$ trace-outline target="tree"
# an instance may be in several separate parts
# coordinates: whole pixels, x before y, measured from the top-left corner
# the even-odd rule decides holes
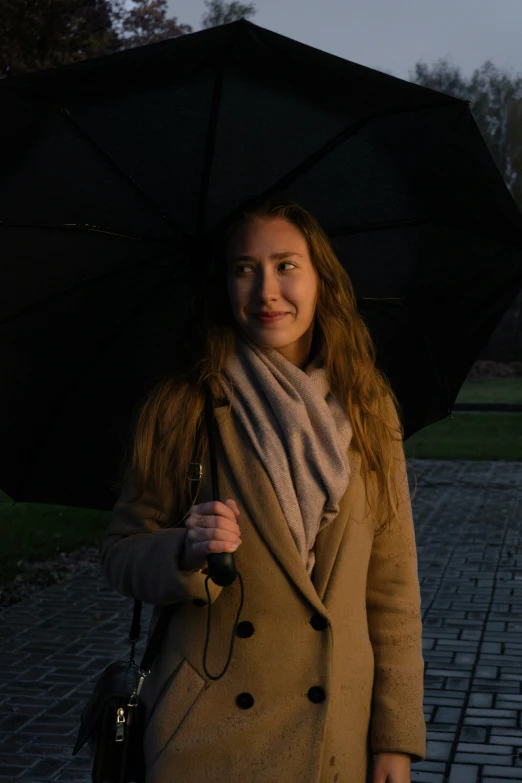
[[[112,27],[111,8],[107,0],[3,0],[1,11],[0,42],[0,74],[13,75],[51,68],[113,52],[118,48],[118,39]]]
[[[131,9],[126,9],[121,0],[119,0],[117,16],[120,30],[122,34],[121,48],[127,49],[158,42],[192,32],[192,27],[188,25],[179,25],[176,18],[167,18],[167,0],[133,0]]]
[[[0,78],[57,67],[169,39],[192,32],[192,27],[167,16],[167,0],[0,0]],[[208,12],[203,19],[203,27],[211,27],[232,22],[242,17],[247,18],[256,13],[255,5],[219,0],[205,0]]]
[[[461,75],[460,68],[451,64],[445,59],[441,58],[435,64],[430,67],[424,63],[420,62],[416,63],[414,71],[409,74],[410,80],[420,85],[446,93],[454,97],[460,98],[465,100],[470,98],[470,94],[469,85]]]
[[[253,4],[245,5],[239,2],[233,2],[227,3],[222,0],[204,0],[204,3],[208,10],[202,21],[203,28],[208,28],[224,24],[228,24],[241,18],[247,18],[258,13]]]
[[[508,126],[516,105],[520,107],[522,100],[522,81],[520,77],[512,78],[507,74],[500,71],[488,60],[481,68],[476,70],[471,78],[470,87],[474,96],[472,111],[491,151],[493,157],[508,187],[512,192],[518,177],[522,176],[522,171],[515,170],[513,154],[514,150],[510,149],[510,139],[508,135]]]
[[[507,141],[510,157],[510,165],[516,176],[512,180],[510,188],[513,198],[521,210],[522,208],[522,100],[512,100],[509,105],[507,116]]]
[[[189,25],[178,25],[176,18],[167,18],[167,0],[130,0],[131,7],[123,0],[0,0],[2,4],[0,20],[0,77],[49,69],[82,60],[86,60],[193,32]]]

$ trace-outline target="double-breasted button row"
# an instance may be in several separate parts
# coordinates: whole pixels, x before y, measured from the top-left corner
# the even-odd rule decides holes
[[[248,638],[254,634],[254,625],[249,621],[241,621],[236,628],[236,634],[242,638]],[[310,625],[317,631],[325,630],[328,626],[328,619],[319,613],[315,613],[311,618]],[[193,599],[193,604],[198,607],[203,607],[207,605],[207,603],[204,599],[198,598]]]
[[[308,691],[307,695],[310,701],[314,703],[320,703],[324,701],[326,697],[324,689],[320,686],[312,686]],[[247,692],[242,692],[236,698],[236,702],[237,706],[243,709],[248,709],[253,706],[254,702],[253,696]]]
[[[252,636],[255,630],[253,624],[249,621],[240,621],[236,627],[236,635],[242,638],[248,638]],[[308,689],[307,695],[310,701],[314,703],[320,703],[324,701],[326,697],[324,689],[320,686],[313,686]],[[253,706],[254,702],[253,696],[248,692],[244,692],[237,695],[236,700],[236,705],[242,709],[249,709]],[[310,623],[315,630],[325,630],[328,626],[328,619],[319,613],[315,613],[311,618]],[[197,606],[206,606],[206,601],[199,598],[193,599],[193,604]]]
[[[249,621],[241,621],[236,628],[236,634],[242,638],[248,638],[254,634],[254,625]],[[325,630],[328,626],[328,620],[323,616],[317,613],[311,617],[310,623],[315,630]]]
[[[248,638],[254,634],[254,625],[249,621],[241,621],[236,628],[236,634],[242,638]],[[324,689],[320,686],[312,686],[307,693],[309,700],[314,703],[320,703],[324,701],[326,697]],[[254,699],[250,693],[245,692],[240,694],[236,697],[236,702],[237,706],[243,709],[248,709],[252,707],[254,703]],[[315,630],[323,630],[327,628],[328,624],[328,620],[323,616],[316,612],[311,618],[310,623]]]

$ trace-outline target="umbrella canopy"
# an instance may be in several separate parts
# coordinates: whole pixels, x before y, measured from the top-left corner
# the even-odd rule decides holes
[[[375,341],[379,364],[389,377],[402,405],[406,436],[447,415],[475,358],[522,285],[522,218],[481,137],[468,103],[339,58],[241,20],[234,23],[69,66],[0,81],[1,130],[0,203],[0,355],[4,374],[0,386],[0,487],[16,501],[53,503],[109,510],[116,500],[112,489],[134,407],[152,385],[175,365],[177,342],[183,335],[194,272],[187,251],[194,243],[217,232],[246,196],[280,195],[296,200],[320,221],[353,282],[360,308]]]

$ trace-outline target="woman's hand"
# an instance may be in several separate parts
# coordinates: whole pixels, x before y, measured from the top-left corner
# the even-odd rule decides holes
[[[372,783],[411,783],[411,758],[409,754],[403,753],[382,752],[376,754],[374,763],[373,772]]]
[[[180,561],[181,570],[196,570],[206,568],[207,564],[206,556],[210,554],[235,551],[242,541],[239,527],[236,520],[240,513],[235,500],[228,499],[225,503],[218,501],[209,501],[192,507],[188,519],[184,522],[187,529],[184,547]]]

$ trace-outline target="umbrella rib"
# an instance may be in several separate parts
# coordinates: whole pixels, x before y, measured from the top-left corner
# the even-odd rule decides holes
[[[225,48],[219,69],[214,81],[211,107],[209,116],[207,137],[205,147],[205,153],[198,210],[196,235],[202,235],[204,230],[205,216],[211,172],[215,153],[218,120],[224,73],[226,67],[227,61],[231,54],[233,44],[236,44],[243,29],[239,24],[235,30],[235,36]]]
[[[340,236],[347,236],[360,233],[393,229],[399,227],[403,227],[426,224],[431,224],[444,227],[483,238],[493,240],[497,243],[510,247],[519,247],[522,243],[522,239],[516,245],[511,238],[506,238],[491,233],[487,230],[480,231],[475,228],[464,227],[450,222],[446,220],[442,220],[425,217],[419,217],[415,218],[400,218],[396,220],[371,224],[367,224],[362,226],[345,226],[325,227],[326,233],[333,238]]]
[[[431,103],[413,107],[380,111],[358,121],[342,130],[297,166],[282,177],[276,183],[261,194],[260,199],[268,198],[294,182],[297,178],[310,169],[349,138],[355,135],[368,124],[374,120],[388,116],[392,116],[438,108],[442,105],[455,106],[454,101],[446,103]],[[466,109],[470,108],[466,104]]]
[[[336,226],[324,228],[330,237],[347,236],[359,233],[364,233],[370,231],[375,231],[391,229],[403,226],[407,226],[420,225],[424,223],[435,222],[431,219],[426,217],[417,217],[413,218],[399,218],[395,220],[382,222],[372,223],[356,226]]]
[[[72,116],[68,109],[55,103],[55,108],[57,108],[74,128],[78,134],[92,146],[94,150],[107,159],[114,169],[135,189],[136,189],[156,214],[158,214],[171,231],[185,239],[187,238],[187,234],[178,226],[173,221],[162,208],[144,189],[140,184],[117,163],[109,152],[90,136]]]
[[[66,230],[89,231],[94,232],[151,243],[169,246],[171,242],[150,237],[146,237],[118,232],[110,231],[88,223],[80,224],[73,223],[67,224],[42,224],[16,223],[0,221],[0,228],[4,227],[15,228]]]
[[[403,226],[420,225],[430,223],[444,226],[451,229],[455,229],[478,236],[494,240],[499,243],[510,247],[514,247],[512,240],[496,236],[484,231],[479,231],[454,225],[448,222],[429,218],[403,218],[392,221],[368,224],[361,226],[345,226],[325,227],[326,233],[333,238],[374,231],[388,230]],[[0,227],[39,229],[90,231],[136,240],[178,249],[178,244],[172,241],[162,240],[155,238],[110,231],[91,224],[29,224],[0,221]]]
[[[0,324],[7,324],[40,308],[44,305],[46,305],[61,297],[64,293],[68,292],[82,285],[85,285],[91,282],[96,282],[120,275],[132,268],[139,268],[146,264],[152,265],[155,261],[148,258],[141,261],[131,263],[119,268],[94,277],[85,277],[76,281],[67,287],[54,292],[43,298],[32,303],[23,309],[17,311],[10,316],[0,319]],[[186,268],[178,269],[174,273],[171,268],[172,275],[170,279],[178,277],[181,278],[190,274],[190,270]],[[162,254],[158,253],[157,258],[161,258]],[[163,278],[161,285],[166,284]]]

